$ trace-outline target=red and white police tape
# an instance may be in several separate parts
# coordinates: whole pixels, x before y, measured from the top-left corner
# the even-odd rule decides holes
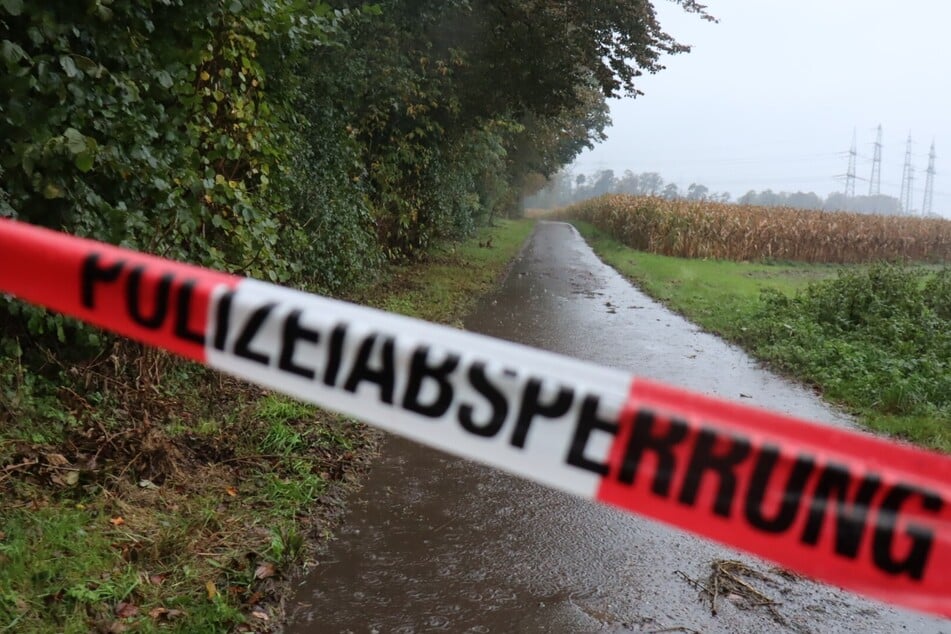
[[[197,361],[258,384],[349,415],[416,441],[535,480],[545,485],[632,511],[760,556],[814,578],[903,606],[951,618],[951,457],[746,406],[697,395],[606,368],[503,341],[147,255],[0,218],[0,291]]]

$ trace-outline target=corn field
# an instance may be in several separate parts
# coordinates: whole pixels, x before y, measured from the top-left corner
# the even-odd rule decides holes
[[[792,209],[624,195],[607,195],[574,205],[564,212],[568,217],[588,221],[628,246],[640,250],[670,256],[738,260],[771,260],[822,263],[861,263],[882,261],[951,262],[951,220]]]

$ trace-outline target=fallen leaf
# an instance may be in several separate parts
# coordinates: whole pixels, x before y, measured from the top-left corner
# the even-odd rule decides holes
[[[166,574],[153,574],[148,577],[149,583],[156,586],[160,585],[164,582],[166,578]]]
[[[6,539],[6,533],[2,531],[0,531],[0,541],[2,541]]]
[[[134,604],[126,602],[120,602],[116,607],[116,615],[120,618],[130,618],[136,616],[140,609]]]
[[[230,497],[235,497],[239,494],[238,493],[237,489],[233,486],[229,486],[226,490],[227,495],[232,496]]]
[[[53,483],[63,487],[67,487],[75,485],[79,481],[79,476],[78,472],[72,471],[68,471],[64,473],[58,473],[50,477],[50,479]]]
[[[49,454],[43,454],[48,464],[54,466],[61,466],[68,465],[69,461],[62,454],[54,453]]]
[[[251,616],[261,620],[268,621],[270,617],[264,612],[259,610],[255,610],[251,612]]]
[[[121,634],[125,633],[128,629],[125,625],[117,621],[110,624],[108,628],[105,630],[106,634]]]
[[[205,585],[207,595],[209,599],[213,599],[219,595],[219,593],[214,582],[212,581],[207,581]]]
[[[255,571],[254,576],[255,579],[265,579],[274,575],[276,571],[274,564],[269,562],[265,562],[259,565],[258,565]]]
[[[263,592],[257,591],[252,594],[247,600],[247,604],[251,605],[255,605],[260,602],[263,597]]]
[[[154,483],[150,480],[146,479],[141,479],[138,483],[138,487],[153,490],[160,488]]]
[[[154,620],[161,620],[170,621],[183,616],[184,612],[180,610],[161,607],[153,608],[149,613],[150,617]]]
[[[109,520],[112,525],[115,526],[119,526],[124,524],[125,520],[120,516],[117,516]]]

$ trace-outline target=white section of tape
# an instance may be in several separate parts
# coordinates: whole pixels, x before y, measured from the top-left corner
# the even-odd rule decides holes
[[[379,427],[433,447],[503,469],[586,498],[594,497],[601,479],[598,473],[569,464],[567,459],[585,397],[598,398],[598,418],[616,421],[630,390],[631,375],[527,347],[334,300],[318,297],[247,279],[229,297],[223,286],[215,292],[209,316],[208,364],[213,367],[310,402],[371,422]],[[596,429],[585,438],[583,456],[589,461],[605,463],[613,435]],[[559,411],[558,416],[519,417],[531,381],[535,381],[536,402]],[[413,372],[414,355],[424,354],[426,368],[454,367],[441,380],[423,372]],[[561,392],[570,393],[570,404],[564,412],[557,406],[569,400]],[[220,333],[223,313],[227,313],[227,333]],[[410,376],[423,376],[410,391]],[[437,415],[413,412],[414,405]],[[452,394],[445,408],[445,392]]]

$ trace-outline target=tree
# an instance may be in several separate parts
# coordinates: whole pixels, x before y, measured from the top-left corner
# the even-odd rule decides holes
[[[749,190],[737,200],[738,204],[747,205],[756,205],[758,200],[758,193],[754,190]]]
[[[705,200],[710,190],[704,185],[695,183],[691,183],[688,188],[687,194],[687,198],[691,200]]]
[[[822,209],[822,200],[819,196],[812,192],[798,192],[787,194],[784,204],[791,207],[802,209]]]
[[[456,72],[463,86],[461,94],[462,108],[476,116],[485,109],[496,111],[509,109],[518,117],[527,112],[550,115],[573,106],[577,99],[575,87],[592,82],[604,97],[641,94],[635,82],[644,72],[655,73],[663,68],[659,61],[662,55],[688,52],[689,47],[677,42],[661,28],[651,2],[644,0],[561,0],[555,3],[544,0],[457,0],[451,3],[455,10],[443,11],[443,19],[432,27],[434,50],[464,50],[464,63]],[[704,7],[693,0],[672,0],[688,11],[711,20]],[[413,12],[417,15],[441,5],[442,1],[431,0]]]
[[[195,256],[211,266],[288,279],[294,271],[327,269],[289,261],[278,254],[294,252],[324,258],[331,248],[306,248],[305,226],[356,226],[353,244],[375,241],[389,256],[412,255],[437,238],[459,236],[496,211],[510,209],[536,172],[546,178],[604,137],[609,120],[605,98],[639,94],[638,77],[661,70],[660,57],[689,50],[661,29],[651,0],[403,0],[316,2],[277,0],[259,3],[206,0],[111,0],[82,6],[50,0],[0,2],[0,113],[0,168],[5,169],[0,191],[3,213],[131,245],[144,245],[184,259]],[[711,20],[696,0],[672,0],[687,11]],[[659,183],[645,189],[657,195]]]
[[[640,176],[627,169],[621,179],[618,180],[617,187],[618,193],[621,193],[635,195],[640,192]]]
[[[616,191],[615,189],[617,182],[614,176],[613,170],[603,170],[596,175],[596,179],[593,185],[592,184],[590,195],[593,196],[598,196]]]
[[[675,199],[679,197],[679,193],[678,186],[674,183],[668,183],[663,190],[663,194],[664,198],[671,199]]]
[[[641,188],[639,193],[646,195],[655,196],[659,194],[664,184],[663,180],[659,174],[655,172],[645,172],[640,175],[640,180]]]

